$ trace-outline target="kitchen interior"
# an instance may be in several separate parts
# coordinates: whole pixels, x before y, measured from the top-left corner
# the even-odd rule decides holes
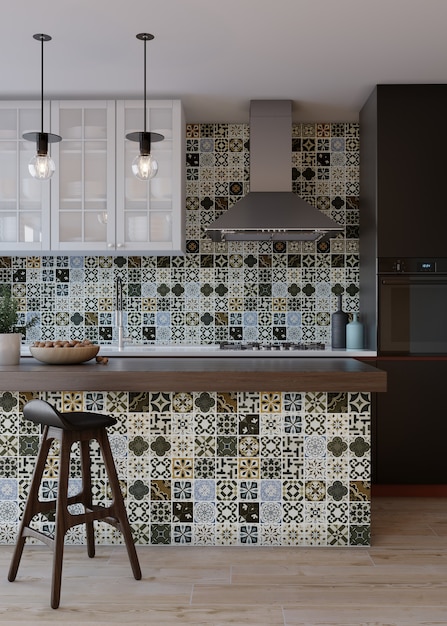
[[[420,525],[428,524],[433,550],[445,549],[445,426],[441,410],[447,339],[443,317],[446,292],[445,221],[437,181],[443,180],[444,149],[442,121],[447,95],[443,74],[371,72],[350,110],[330,106],[310,91],[306,102],[300,64],[293,64],[293,84],[241,84],[232,110],[225,111],[222,85],[208,104],[198,87],[157,86],[180,58],[166,55],[165,9],[156,8],[156,19],[138,2],[154,40],[135,39],[144,19],[132,20],[125,27],[132,64],[132,87],[123,88],[99,78],[89,94],[82,73],[68,86],[57,64],[61,46],[68,47],[55,14],[45,27],[54,37],[45,43],[45,97],[39,102],[39,46],[32,38],[42,22],[27,17],[28,36],[15,32],[15,47],[29,50],[28,79],[12,77],[0,104],[0,280],[19,301],[19,324],[37,318],[22,341],[19,369],[0,365],[2,378],[21,377],[0,392],[2,431],[0,441],[0,536],[6,573],[41,434],[22,419],[23,403],[37,396],[68,410],[92,410],[121,416],[110,438],[138,550],[172,550],[146,559],[199,562],[194,550],[209,550],[211,562],[225,550],[241,550],[238,565],[248,578],[256,567],[246,549],[279,549],[287,567],[298,566],[303,550],[319,550],[308,557],[309,570],[334,562],[329,550],[367,551],[374,562],[375,536],[380,550],[380,514],[388,515],[395,535],[424,535]],[[382,599],[380,616],[370,600],[353,601],[348,592],[339,617],[333,617],[334,600],[319,612],[311,601],[281,599],[281,615],[266,601],[262,617],[241,599],[238,609],[217,621],[207,613],[172,613],[172,623],[346,623],[366,615],[398,624],[404,613],[391,617],[395,596]],[[108,364],[83,363],[103,387],[90,386],[73,370],[74,388],[27,387],[23,379],[40,364],[29,350],[57,339],[97,343]],[[274,382],[275,367],[289,381],[290,369],[342,363],[386,373],[386,391],[368,387],[308,388],[246,384],[250,368]],[[211,370],[217,358],[224,372],[222,386],[162,384],[131,385],[120,371],[122,360],[162,368],[180,360]],[[63,139],[50,145],[56,173],[42,182],[29,176],[28,163],[37,146],[23,137],[41,125]],[[147,182],[132,175],[132,163],[142,145],[127,136],[140,133],[144,123],[154,136],[151,150],[158,163],[158,173]],[[117,532],[100,526],[97,541],[102,550],[123,548]],[[202,9],[206,25],[222,17],[222,10],[193,1],[187,12]],[[12,595],[11,614],[17,616],[21,590],[6,581],[1,589]],[[66,537],[67,547],[84,543],[83,527],[74,527]],[[95,458],[97,497],[106,499],[106,482]],[[437,596],[421,601],[427,611],[443,611],[446,602]],[[156,607],[134,623],[162,623]],[[34,605],[46,605],[48,569]],[[43,488],[49,493],[57,486],[57,472],[49,472]],[[433,562],[426,554],[418,573],[422,582]],[[133,605],[134,581],[130,580],[122,606]],[[285,2],[285,15],[313,9]],[[198,602],[220,604],[217,588]],[[420,623],[417,600],[405,623]],[[236,372],[225,372],[225,362],[241,368],[239,387]],[[143,59],[149,77],[142,102]],[[61,609],[71,603],[69,590],[63,590]],[[428,505],[423,522],[408,522]],[[122,387],[102,382],[122,375]],[[74,367],[58,365],[54,378]],[[71,487],[80,487],[79,475],[74,470]],[[379,15],[379,8],[369,8],[369,19]],[[267,585],[275,584],[276,562]],[[403,608],[413,602],[402,592]],[[33,558],[49,563],[45,552]],[[324,582],[317,597],[326,599]],[[284,26],[284,14],[272,23]],[[51,529],[51,519],[39,523]]]

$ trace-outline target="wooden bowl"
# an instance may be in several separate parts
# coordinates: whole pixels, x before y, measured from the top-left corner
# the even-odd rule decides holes
[[[96,356],[100,348],[98,345],[90,345],[92,346],[74,347],[40,347],[30,346],[30,353],[35,359],[48,364],[57,364],[61,365],[72,364],[78,364],[90,360]]]

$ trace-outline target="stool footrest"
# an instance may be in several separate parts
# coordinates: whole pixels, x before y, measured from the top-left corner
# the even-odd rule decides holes
[[[86,507],[86,512],[77,514],[67,513],[66,518],[71,521],[67,526],[67,530],[73,526],[85,523],[89,523],[95,521],[104,521],[110,523],[109,520],[115,520],[114,524],[118,522],[118,518],[108,513],[111,511],[111,507],[107,507],[100,505],[91,505],[91,507]]]
[[[114,504],[107,506],[99,504],[86,504],[75,496],[67,499],[67,507],[76,504],[82,504],[86,510],[81,513],[72,513],[66,509],[64,514],[65,526],[65,530],[80,524],[96,521],[105,521],[110,524],[115,526],[119,523],[118,518],[115,514],[115,508]],[[41,513],[56,512],[56,500],[51,501],[39,501],[34,505],[32,518]]]
[[[29,527],[27,527],[22,530],[21,537],[31,537],[39,540],[46,544],[48,547],[53,548],[54,546],[54,537],[51,536],[41,531],[36,530]]]
[[[56,510],[57,503],[57,499],[47,500],[43,500],[37,499],[34,503],[33,510],[35,515],[39,513],[45,513]],[[83,492],[79,492],[79,493],[72,496],[68,497],[66,502],[67,506],[81,503],[84,504],[86,497]]]

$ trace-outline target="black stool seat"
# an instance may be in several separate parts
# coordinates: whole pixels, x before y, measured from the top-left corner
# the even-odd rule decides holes
[[[106,428],[115,424],[117,419],[101,414],[86,412],[76,412],[62,413],[45,401],[35,399],[28,402],[24,407],[23,412],[26,419],[44,426],[41,444],[8,576],[9,582],[15,580],[27,537],[35,537],[53,549],[53,566],[51,604],[52,608],[58,608],[60,599],[64,538],[68,529],[76,525],[85,524],[88,556],[93,558],[95,554],[94,529],[93,521],[103,521],[117,528],[123,535],[135,580],[141,579],[141,571],[108,438]],[[108,477],[112,500],[109,505],[93,504],[92,499],[90,440],[96,440],[99,445]],[[47,459],[53,440],[59,441],[59,471],[57,497],[55,500],[39,500],[39,490]],[[68,491],[71,451],[74,443],[79,443],[82,475],[82,489],[78,494],[68,497]],[[53,536],[32,527],[31,522],[37,514],[55,511],[55,531]],[[68,507],[74,504],[82,504],[83,513],[71,513]]]
[[[116,424],[116,419],[106,415],[88,412],[77,412],[63,413],[58,410],[47,402],[40,400],[32,400],[24,406],[23,412],[26,419],[35,423],[72,431],[108,427]]]

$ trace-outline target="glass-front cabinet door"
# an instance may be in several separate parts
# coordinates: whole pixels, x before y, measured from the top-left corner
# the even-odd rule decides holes
[[[0,251],[33,253],[53,251],[71,253],[93,252],[113,254],[135,252],[142,254],[182,254],[185,250],[185,175],[185,128],[181,102],[177,100],[147,101],[147,130],[162,134],[165,139],[152,145],[152,152],[158,162],[158,175],[150,181],[140,181],[132,174],[132,162],[139,152],[139,144],[126,139],[126,134],[144,129],[144,106],[142,101],[118,101],[110,100],[64,101],[44,102],[44,131],[56,133],[62,137],[61,142],[50,144],[49,148],[57,169],[49,181],[37,181],[29,175],[28,164],[36,150],[35,144],[22,139],[23,133],[41,130],[40,102],[0,102]]]
[[[115,101],[59,101],[52,103],[52,115],[53,125],[62,138],[55,151],[57,175],[53,176],[51,202],[52,209],[51,222],[51,249],[66,251],[105,251],[114,247],[115,239]]]
[[[37,252],[49,249],[49,214],[50,182],[35,180],[28,171],[28,163],[35,154],[36,150],[35,144],[22,138],[23,133],[41,130],[41,102],[0,102],[0,250],[11,252]],[[49,106],[44,106],[44,131],[50,130]]]
[[[185,158],[184,141],[185,132],[182,107],[180,101],[147,101],[147,130],[164,135],[163,141],[152,143],[151,152],[158,162],[158,173],[153,179],[146,181],[139,180],[132,174],[132,162],[139,153],[139,144],[126,139],[126,135],[131,132],[142,131],[144,127],[144,103],[140,101],[117,101],[117,153],[116,246],[124,252],[131,250],[149,254],[164,253],[179,254],[184,252],[184,210],[183,171]]]

